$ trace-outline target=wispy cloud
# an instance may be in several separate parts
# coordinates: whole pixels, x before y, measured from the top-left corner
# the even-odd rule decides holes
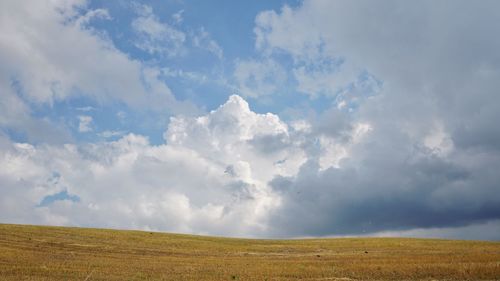
[[[219,44],[213,39],[211,38],[210,34],[206,31],[204,27],[200,27],[197,31],[192,34],[193,45],[198,48],[204,49],[208,51],[217,57],[217,58],[222,59],[223,57],[223,51]]]
[[[283,86],[287,78],[287,73],[280,64],[273,60],[267,59],[262,60],[237,60],[235,63],[235,68],[234,77],[238,91],[238,92],[247,97],[254,97],[276,94],[280,86]]]
[[[99,136],[107,139],[108,138],[116,137],[120,137],[128,133],[125,131],[120,131],[106,130],[99,133],[98,134]]]
[[[132,28],[137,35],[137,38],[135,42],[136,47],[151,54],[156,54],[168,56],[174,56],[181,55],[184,51],[184,44],[186,40],[186,36],[185,33],[164,22],[161,22],[159,18],[154,14],[151,6],[143,5],[137,5],[136,11],[140,15],[131,22]]]
[[[79,116],[78,117],[79,122],[78,127],[78,131],[82,133],[89,132],[93,130],[91,126],[93,119],[91,116],[81,115]]]

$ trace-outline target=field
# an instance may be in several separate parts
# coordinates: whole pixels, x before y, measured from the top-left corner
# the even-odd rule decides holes
[[[198,280],[484,280],[500,280],[500,243],[494,242],[385,238],[313,239],[295,240],[262,240],[236,239],[148,232],[77,228],[11,225],[0,224],[0,280]]]

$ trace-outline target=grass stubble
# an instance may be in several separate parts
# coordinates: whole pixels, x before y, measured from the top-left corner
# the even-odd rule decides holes
[[[202,280],[415,280],[500,280],[500,242],[394,238],[350,238],[283,240],[262,240],[223,238],[151,232],[98,229],[17,225],[0,224],[0,280]]]

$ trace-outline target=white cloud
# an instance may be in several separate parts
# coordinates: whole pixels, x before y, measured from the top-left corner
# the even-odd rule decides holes
[[[198,48],[205,49],[210,52],[218,58],[221,59],[223,58],[223,51],[219,44],[213,39],[212,39],[210,34],[203,28],[205,27],[200,27],[196,32],[192,34],[193,45]]]
[[[292,70],[298,90],[314,97],[322,94],[332,99],[332,107],[311,120],[295,120],[290,126],[274,114],[256,114],[240,96],[233,96],[216,110],[195,118],[176,114],[180,112],[190,116],[195,110],[190,104],[178,102],[162,80],[167,76],[202,81],[207,78],[195,72],[185,72],[147,66],[115,48],[106,35],[90,28],[89,22],[97,18],[110,19],[105,10],[88,10],[85,1],[33,2],[28,5],[13,0],[0,3],[0,26],[0,127],[26,129],[32,135],[56,138],[65,143],[58,127],[43,119],[32,118],[30,104],[48,104],[76,96],[90,97],[99,103],[116,100],[132,107],[171,111],[174,115],[164,135],[165,145],[151,145],[146,137],[114,131],[99,132],[101,137],[121,136],[118,140],[86,144],[38,144],[14,143],[0,134],[0,220],[6,222],[40,223],[133,228],[244,236],[273,235],[279,236],[378,233],[396,230],[395,235],[442,235],[475,229],[473,225],[488,222],[475,230],[497,230],[500,213],[498,194],[500,155],[500,141],[498,101],[500,40],[494,36],[499,18],[495,2],[437,4],[433,1],[402,4],[398,2],[370,2],[305,1],[295,8],[284,7],[280,12],[268,11],[257,15],[255,31],[260,60],[239,60],[232,78],[242,95],[262,100],[267,95],[279,93],[288,78],[278,58],[288,55],[292,60]],[[138,35],[138,45],[153,54],[176,55],[182,53],[186,38],[183,32],[161,21],[148,6],[137,6],[138,17],[132,24]],[[193,42],[222,58],[222,51],[203,29]],[[58,200],[43,206],[38,205],[45,197],[64,191],[82,200]],[[81,115],[79,129],[86,132],[92,129],[90,116]],[[117,113],[122,122],[126,115]]]
[[[484,155],[459,154],[446,162],[423,150],[414,151],[408,157],[404,134],[397,135],[364,122],[346,126],[319,127],[304,120],[295,120],[290,127],[274,114],[258,114],[250,110],[247,102],[238,96],[231,96],[225,104],[205,115],[197,117],[173,116],[164,137],[167,143],[160,145],[151,145],[146,137],[130,134],[112,142],[78,145],[32,145],[0,140],[0,165],[5,168],[0,171],[0,220],[5,222],[54,224],[142,229],[238,236],[283,236],[343,234],[361,234],[364,230],[373,233],[394,228],[415,230],[406,234],[425,235],[417,224],[406,225],[398,220],[402,217],[435,225],[436,215],[451,210],[463,215],[488,220],[488,214],[476,211],[492,200],[495,182],[484,165]],[[81,200],[58,200],[39,207],[44,197],[64,191]],[[471,196],[466,186],[480,186],[479,182],[488,177],[492,180],[492,187]],[[469,163],[482,163],[478,166],[472,165],[464,172],[462,166],[464,155]],[[384,221],[390,221],[389,229],[382,226]],[[384,141],[396,137],[394,144]],[[454,222],[453,216],[445,218]]]
[[[54,124],[46,119],[40,118],[35,118],[31,116],[32,110],[24,100],[17,92],[17,84],[9,80],[7,75],[4,76],[0,75],[0,89],[1,93],[0,104],[0,132],[1,136],[4,128],[18,133],[25,134],[27,140],[39,142],[62,143],[70,141],[71,137],[67,129],[62,124]],[[0,65],[0,74],[3,68]]]
[[[87,12],[83,15],[78,18],[75,23],[80,26],[84,26],[84,25],[89,23],[92,19],[103,19],[110,20],[112,19],[107,10],[101,9],[94,9],[96,10],[91,10]]]
[[[178,117],[172,118],[168,129],[164,136],[169,145],[188,147],[196,150],[214,161],[223,163],[223,171],[229,166],[244,167],[248,164],[251,169],[244,174],[250,173],[254,181],[264,185],[277,174],[286,175],[294,175],[304,160],[304,155],[298,144],[294,143],[288,126],[273,114],[256,114],[249,109],[248,103],[238,96],[232,95],[226,103],[206,116],[199,117],[195,119],[189,119]],[[279,166],[274,163],[287,158],[285,163]]]
[[[139,5],[135,8],[140,16],[133,20],[131,24],[133,30],[137,33],[138,37],[135,43],[136,47],[151,54],[156,54],[165,55],[170,57],[180,55],[184,52],[184,44],[187,36],[181,31],[161,21],[153,12],[152,7],[145,5]]]
[[[322,135],[318,138],[322,149],[319,158],[318,162],[319,166],[319,171],[323,171],[330,168],[341,168],[340,161],[345,158],[349,157],[350,153],[349,152],[351,148],[363,140],[366,136],[372,129],[370,125],[366,123],[358,123],[354,124],[352,130],[348,133],[351,138],[347,143],[341,138],[333,138],[330,136]]]
[[[334,97],[344,92],[348,91],[348,87],[358,80],[358,77],[360,70],[348,64],[333,65],[330,63],[319,64],[319,63],[310,62],[305,65],[301,64],[294,67],[292,71],[295,78],[298,83],[297,88],[298,91],[309,95],[314,98],[323,95]]]
[[[33,1],[28,4],[15,1],[2,1],[0,9],[9,12],[1,14],[0,37],[0,59],[2,63],[0,70],[2,92],[15,92],[31,103],[51,104],[75,95],[84,95],[100,103],[115,101],[121,101],[133,108],[142,108],[146,106],[154,110],[192,110],[193,106],[177,102],[168,87],[156,77],[143,81],[143,76],[155,69],[131,58],[126,54],[117,49],[104,33],[100,33],[88,26],[87,22],[97,17],[109,18],[105,10],[89,10],[86,1],[68,1],[55,2]],[[16,89],[12,89],[13,81],[15,81]]]
[[[180,117],[173,118],[165,134],[166,144],[154,146],[143,136],[129,134],[116,141],[81,145],[38,145],[12,143],[0,149],[0,165],[5,168],[0,171],[0,221],[15,222],[131,228],[241,236],[263,235],[268,229],[267,216],[270,210],[280,205],[280,197],[267,185],[276,175],[293,176],[305,160],[305,155],[295,131],[273,114],[257,114],[250,110],[245,100],[233,95],[224,105],[206,115],[194,118]],[[44,197],[63,191],[80,198],[80,201],[58,200],[43,206],[37,206]],[[273,143],[272,150],[266,145]]]
[[[79,132],[83,133],[92,131],[91,124],[93,120],[92,116],[80,115],[78,117],[79,122],[78,129]]]
[[[254,29],[256,36],[256,49],[269,57],[286,54],[292,58],[293,64],[291,71],[297,83],[296,90],[313,98],[323,95],[327,97],[338,99],[339,104],[345,99],[354,99],[349,96],[357,96],[368,93],[377,85],[376,81],[368,79],[362,77],[365,72],[364,65],[345,57],[343,53],[331,48],[337,44],[336,38],[330,38],[332,31],[328,27],[328,18],[321,18],[329,16],[322,12],[317,15],[319,9],[335,9],[335,4],[326,2],[310,3],[306,1],[303,6],[295,9],[285,5],[279,14],[272,10],[259,13],[256,18],[256,25]],[[370,81],[375,83],[371,85],[367,85]]]
[[[173,14],[172,17],[175,23],[178,24],[182,23],[183,19],[183,16],[184,10],[179,10],[179,11]]]
[[[169,77],[184,79],[199,83],[204,83],[208,81],[208,76],[200,72],[186,71],[179,69],[176,70],[168,68],[162,68],[161,71],[162,75],[166,75],[164,76]]]
[[[105,138],[120,137],[126,134],[128,132],[122,131],[106,130],[99,133],[98,132],[98,136]]]
[[[234,77],[237,89],[243,96],[255,98],[261,96],[276,94],[279,88],[283,86],[287,78],[286,71],[275,61],[270,59],[266,59],[261,61],[255,60],[237,60],[235,67]]]
[[[258,14],[255,21],[256,25],[254,29],[256,36],[256,48],[270,54],[273,50],[271,49],[280,49],[289,52],[295,60],[302,60],[313,61],[318,59],[321,54],[322,34],[323,29],[328,29],[329,27],[323,25],[323,18],[318,17],[316,14],[298,13],[299,9],[295,10],[285,5],[279,14],[274,11],[265,11]],[[322,1],[318,6],[326,4]],[[326,8],[324,12],[328,12],[330,8]],[[311,4],[304,1],[306,6]]]
[[[438,123],[439,124],[435,124],[434,128],[430,131],[428,135],[424,137],[423,142],[424,145],[438,155],[443,156],[443,157],[450,153],[453,149],[453,142],[448,134],[444,130],[443,125]]]
[[[96,108],[91,106],[86,106],[82,107],[79,107],[75,108],[76,110],[86,112],[96,110]]]

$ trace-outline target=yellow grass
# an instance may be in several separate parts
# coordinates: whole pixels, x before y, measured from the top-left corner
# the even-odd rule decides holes
[[[493,242],[386,238],[313,239],[297,240],[263,240],[235,239],[150,232],[76,228],[10,225],[0,224],[0,280],[217,280],[500,280],[500,243]]]

